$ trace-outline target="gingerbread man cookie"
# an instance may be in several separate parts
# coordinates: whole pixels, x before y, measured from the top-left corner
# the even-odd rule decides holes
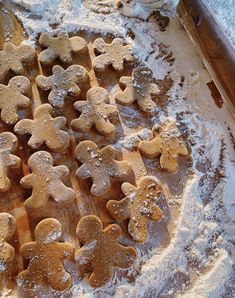
[[[116,106],[108,104],[109,100],[108,92],[104,89],[100,87],[96,87],[90,89],[87,93],[87,101],[79,101],[75,102],[74,106],[76,110],[82,113],[79,118],[71,121],[72,127],[77,130],[86,131],[90,129],[94,125],[99,133],[103,135],[109,135],[115,131],[114,125],[110,122],[109,117],[118,112]]]
[[[145,242],[148,238],[148,234],[147,225],[149,220],[158,221],[162,218],[163,213],[161,209],[156,205],[158,199],[163,193],[162,188],[155,177],[147,176],[140,179],[137,183],[137,188],[129,183],[123,183],[121,187],[123,192],[127,196],[120,201],[110,200],[106,206],[112,217],[116,220],[121,220],[129,219],[128,229],[129,233],[133,239],[137,242],[141,243]]]
[[[189,151],[187,147],[181,139],[176,127],[175,123],[171,122],[167,122],[161,126],[155,126],[153,129],[154,138],[149,141],[140,141],[139,146],[140,153],[150,158],[156,157],[160,155],[160,165],[162,169],[172,172],[178,170],[178,157],[181,156],[187,158],[189,155]]]
[[[57,37],[53,37],[51,36],[47,33],[42,33],[39,39],[39,43],[44,47],[47,48],[40,53],[39,57],[39,61],[44,64],[52,64],[58,57],[62,62],[67,63],[72,63],[72,57],[73,53],[83,53],[88,50],[87,49],[87,45],[84,39],[80,37],[76,36],[69,38],[69,36],[67,32],[60,32]]]
[[[14,260],[15,254],[15,249],[7,242],[11,239],[15,232],[16,226],[14,217],[7,213],[0,213],[0,272],[4,272],[6,268],[9,263]]]
[[[89,215],[82,218],[77,225],[76,233],[79,241],[83,246],[75,251],[75,259],[80,266],[80,268],[85,265],[90,265],[90,272],[91,274],[88,279],[90,286],[96,288],[104,286],[112,277],[113,273],[113,267],[124,268],[129,268],[135,260],[137,254],[135,249],[131,247],[126,247],[118,243],[118,238],[121,236],[122,232],[121,228],[115,224],[110,225],[103,230],[103,226],[101,220],[97,216]]]
[[[79,65],[73,65],[69,67],[65,70],[59,65],[55,65],[52,69],[53,76],[47,77],[39,75],[36,80],[37,84],[42,90],[47,91],[51,90],[48,97],[48,102],[55,107],[61,108],[64,105],[65,97],[68,96],[78,97],[81,92],[80,87],[81,83],[84,83],[88,78],[88,73],[85,68]]]
[[[18,46],[16,46],[12,43],[10,42],[6,42],[8,43],[5,43],[2,51],[0,51],[0,82],[6,78],[6,77],[9,73],[11,71],[15,74],[23,74],[24,70],[24,64],[27,64],[33,61],[36,55],[36,54],[35,50],[28,45],[22,44]]]
[[[61,223],[57,220],[52,218],[48,218],[41,221],[36,227],[34,232],[35,240],[36,241],[27,243],[21,246],[20,252],[25,259],[29,260],[29,264],[27,269],[18,275],[18,284],[24,288],[32,288],[42,283],[45,283],[55,290],[62,291],[71,287],[72,283],[71,277],[64,267],[63,260],[72,256],[73,252],[73,247],[71,244],[58,242],[61,236]]]
[[[23,187],[28,188],[32,188],[32,194],[25,202],[25,206],[30,209],[35,209],[43,207],[46,205],[51,196],[57,203],[64,204],[68,204],[74,201],[75,197],[74,190],[64,185],[62,179],[69,175],[69,169],[64,165],[57,166],[53,166],[53,159],[50,153],[43,151],[39,151],[30,156],[28,161],[28,165],[32,173],[22,178],[20,182]]]
[[[130,105],[136,101],[140,109],[145,112],[153,112],[156,108],[156,104],[152,98],[157,96],[160,92],[160,91],[157,85],[152,83],[153,78],[153,74],[151,70],[146,67],[139,67],[135,69],[132,74],[132,77],[126,77],[124,76],[120,78],[120,86],[125,90],[116,94],[115,98],[117,102],[123,105]]]
[[[44,142],[52,151],[61,151],[68,147],[69,143],[69,134],[60,129],[65,126],[66,122],[66,118],[61,116],[54,118],[51,115],[53,109],[50,104],[44,104],[36,108],[34,114],[34,120],[28,119],[22,119],[16,124],[14,128],[15,132],[22,135],[25,134],[32,134],[29,140],[28,145],[34,149],[39,148]]]
[[[8,177],[8,169],[11,168],[19,168],[21,163],[21,162],[20,158],[12,154],[16,149],[18,144],[18,142],[16,136],[10,132],[4,132],[0,134],[0,191],[7,191],[10,187],[10,180]]]
[[[82,164],[77,170],[76,175],[81,179],[86,179],[90,177],[93,182],[91,189],[92,195],[96,196],[100,196],[106,193],[110,189],[111,185],[110,178],[122,178],[126,177],[131,174],[132,170],[131,165],[126,161],[120,161],[115,159],[118,157],[118,152],[115,148],[111,146],[107,146],[99,150],[98,146],[94,142],[86,140],[79,143],[75,150],[75,154],[77,158]]]
[[[0,84],[0,102],[1,118],[5,123],[10,124],[15,124],[18,120],[18,116],[17,112],[19,108],[25,108],[29,107],[30,103],[30,99],[24,95],[28,95],[31,87],[31,83],[30,82],[26,77],[21,76],[17,76],[12,78],[9,82],[7,86]]]
[[[94,45],[94,49],[97,56],[92,62],[94,69],[100,71],[104,71],[107,66],[111,65],[114,69],[118,71],[122,71],[124,68],[124,61],[130,61],[130,62],[134,61],[134,58],[132,54],[132,46],[128,45],[123,45],[123,43],[121,39],[117,38],[113,40],[111,44],[106,44],[104,40],[101,38],[99,38],[95,40]]]

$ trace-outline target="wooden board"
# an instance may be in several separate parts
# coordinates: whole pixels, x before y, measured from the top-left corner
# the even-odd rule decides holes
[[[211,13],[201,0],[180,0],[177,9],[182,24],[194,43],[208,71],[212,77],[216,85],[226,102],[231,106],[233,111],[235,106],[235,50],[232,46],[226,35]]]

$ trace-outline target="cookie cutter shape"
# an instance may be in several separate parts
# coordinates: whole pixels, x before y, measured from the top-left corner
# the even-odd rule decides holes
[[[131,247],[127,247],[118,243],[118,238],[121,236],[122,232],[121,228],[115,224],[110,225],[103,230],[103,226],[101,220],[97,216],[89,215],[82,218],[77,225],[76,233],[79,241],[83,246],[75,250],[75,259],[80,266],[80,268],[85,265],[90,265],[91,269],[90,270],[91,274],[88,279],[90,286],[96,288],[104,286],[112,277],[114,267],[125,268],[129,268],[134,263],[137,254],[135,249]]]
[[[0,213],[0,272],[2,272],[6,270],[8,264],[14,260],[15,254],[15,250],[8,242],[12,237],[15,233],[16,225],[14,217],[7,213]]]
[[[51,64],[56,60],[54,59],[59,58],[62,62],[71,64],[72,62],[72,57],[73,53],[83,53],[87,51],[87,45],[84,39],[80,37],[76,36],[69,38],[69,36],[67,32],[60,32],[57,37],[53,37],[51,36],[47,33],[42,33],[39,39],[39,41],[40,45],[48,49],[43,50],[39,55],[39,61],[43,64]]]
[[[95,70],[102,71],[104,71],[107,66],[111,65],[114,69],[118,71],[122,71],[124,68],[124,61],[130,61],[130,62],[134,61],[134,57],[132,54],[132,46],[130,45],[123,45],[123,43],[121,39],[117,38],[113,40],[111,44],[107,44],[102,38],[97,38],[93,44],[95,52],[98,56],[94,58],[92,63]]]
[[[101,149],[92,141],[86,140],[78,144],[75,151],[76,158],[83,164],[77,169],[76,174],[78,178],[83,179],[91,178],[93,182],[91,189],[92,195],[96,196],[100,196],[108,192],[111,186],[110,178],[122,178],[126,177],[132,173],[132,168],[130,164],[126,161],[122,160],[116,160],[119,154],[117,150],[113,147],[109,145]]]
[[[109,99],[108,92],[104,89],[100,87],[95,87],[90,89],[87,93],[87,101],[78,101],[74,103],[75,109],[82,113],[81,114],[80,117],[71,121],[72,127],[77,130],[86,131],[90,129],[94,125],[96,129],[100,134],[105,135],[109,135],[115,131],[114,125],[110,122],[109,117],[117,113],[117,109],[115,105],[109,105]]]
[[[148,232],[147,225],[150,220],[154,221],[158,221],[163,217],[163,212],[156,204],[159,198],[163,193],[162,188],[156,178],[151,176],[147,176],[140,179],[137,183],[137,187],[136,187],[129,183],[123,183],[121,188],[126,197],[120,201],[112,200],[108,201],[106,206],[108,210],[112,217],[116,220],[122,221],[129,218],[128,231],[131,236],[136,242],[143,243],[148,240]]]
[[[22,44],[18,45],[20,46],[15,46],[12,42],[9,42],[5,43],[2,51],[0,51],[0,82],[5,79],[5,78],[9,73],[11,71],[15,74],[23,74],[24,72],[24,64],[27,64],[33,61],[36,55],[36,53],[34,49],[28,45]]]
[[[47,91],[51,90],[49,94],[48,99],[49,103],[55,107],[60,108],[64,106],[65,96],[71,96],[78,97],[81,92],[80,86],[79,85],[84,82],[88,79],[88,73],[85,68],[79,65],[73,65],[69,67],[65,70],[60,65],[55,65],[52,69],[52,76],[47,77],[43,75],[39,75],[36,80],[37,84],[42,90]]]
[[[18,120],[18,116],[17,112],[19,108],[26,108],[30,106],[30,99],[24,95],[28,95],[31,88],[31,84],[30,82],[26,77],[22,76],[17,76],[12,78],[9,82],[7,86],[5,85],[0,84],[0,103],[1,117],[2,121],[8,124],[15,124]]]
[[[21,135],[27,134],[31,134],[28,144],[31,148],[36,149],[40,147],[44,142],[52,151],[62,151],[68,147],[69,143],[69,134],[60,128],[64,127],[67,121],[66,118],[61,116],[53,118],[51,115],[53,109],[50,104],[43,104],[35,109],[34,116],[34,120],[28,119],[22,119],[16,124],[14,128],[15,132]]]
[[[156,103],[152,100],[153,96],[157,96],[160,92],[160,91],[157,85],[152,83],[153,77],[153,73],[149,68],[145,67],[139,67],[135,68],[132,74],[132,77],[128,77],[124,76],[120,78],[120,86],[125,88],[123,91],[116,94],[115,98],[117,102],[123,105],[130,105],[136,101],[140,109],[145,112],[154,112],[156,108]]]
[[[172,172],[176,171],[178,168],[178,157],[181,156],[187,158],[189,155],[189,151],[187,147],[177,134],[175,124],[170,122],[160,126],[155,126],[153,129],[154,138],[149,141],[141,141],[138,148],[141,154],[150,158],[154,158],[160,155],[160,164],[161,168],[167,171]]]
[[[22,255],[25,259],[29,260],[29,264],[26,270],[25,270],[18,275],[18,284],[23,288],[32,288],[42,283],[49,285],[54,290],[62,291],[71,287],[72,283],[71,277],[64,267],[63,261],[73,255],[73,246],[68,243],[63,243],[59,242],[61,235],[61,225],[59,221],[53,218],[46,218],[37,225],[34,232],[35,241],[26,243],[21,246],[20,251]]]
[[[16,136],[10,132],[4,132],[0,134],[0,191],[7,191],[10,187],[11,183],[9,178],[8,177],[8,169],[11,168],[19,168],[21,164],[21,159],[18,157],[12,154],[16,149],[18,144],[18,141]]]
[[[63,178],[69,175],[69,169],[65,165],[53,166],[53,159],[50,153],[43,151],[38,151],[31,155],[28,161],[28,165],[32,173],[22,178],[20,182],[24,188],[32,188],[32,195],[25,201],[25,205],[27,209],[36,209],[44,207],[47,203],[51,196],[54,200],[54,201],[60,204],[69,204],[73,202],[75,198],[75,193],[72,188],[67,187],[63,182]]]

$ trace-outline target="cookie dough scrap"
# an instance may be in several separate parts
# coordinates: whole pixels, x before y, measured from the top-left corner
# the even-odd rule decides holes
[[[31,87],[31,83],[30,82],[26,77],[22,76],[17,76],[12,78],[9,82],[7,86],[5,85],[0,84],[0,103],[1,117],[2,121],[8,124],[15,124],[18,120],[18,115],[17,113],[19,108],[28,108],[30,105],[30,99],[25,95],[28,95],[30,91]]]
[[[34,61],[34,60],[36,56],[36,51],[31,47],[29,45],[21,44],[19,46],[15,46],[12,42],[8,42],[6,43],[5,43],[2,51],[0,51],[0,82],[2,82],[6,77],[9,73],[11,71],[15,74],[23,74],[24,72],[24,65],[28,64]]]
[[[79,241],[82,245],[82,247],[75,250],[75,259],[81,269],[86,265],[90,265],[90,274],[88,281],[91,287],[97,288],[103,286],[112,279],[114,267],[123,268],[129,268],[135,261],[137,254],[136,250],[134,248],[125,246],[118,243],[118,238],[121,236],[122,232],[121,228],[115,224],[110,225],[103,230],[103,226],[101,220],[97,216],[89,215],[82,218],[77,225],[76,233]]]
[[[148,240],[148,232],[147,225],[150,220],[154,221],[158,221],[163,217],[163,212],[156,204],[163,192],[162,188],[158,181],[155,177],[147,176],[140,179],[137,183],[137,187],[136,187],[129,183],[123,183],[121,188],[126,197],[120,201],[112,200],[108,201],[106,206],[113,219],[120,221],[122,221],[129,218],[128,231],[131,236],[136,242],[143,243]]]
[[[111,123],[109,119],[112,115],[117,114],[117,109],[115,105],[109,104],[109,99],[108,92],[104,89],[100,87],[95,87],[90,89],[87,93],[87,101],[78,101],[74,103],[75,109],[82,113],[81,114],[80,117],[71,121],[71,125],[74,129],[84,131],[88,131],[94,125],[96,129],[101,135],[109,135],[115,131],[115,126]]]
[[[156,104],[153,100],[153,97],[157,97],[160,92],[159,88],[156,84],[152,83],[153,79],[153,73],[149,68],[145,67],[139,67],[135,68],[132,74],[132,77],[128,77],[124,76],[120,78],[120,87],[125,89],[121,92],[117,93],[115,96],[116,101],[121,104],[126,106],[130,105],[136,101],[140,109],[145,112],[154,112],[156,108]]]
[[[63,261],[73,255],[73,246],[68,243],[63,243],[59,242],[61,235],[61,225],[59,221],[53,218],[47,218],[38,223],[34,231],[35,241],[26,243],[21,246],[20,251],[22,255],[25,259],[29,260],[29,264],[26,270],[22,272],[18,275],[18,285],[23,288],[27,289],[31,289],[38,285],[43,283],[49,285],[53,290],[62,291],[70,288],[72,284],[72,280],[70,274],[65,270]]]
[[[94,69],[99,71],[103,71],[105,70],[107,66],[111,66],[116,70],[121,72],[124,68],[124,62],[126,61],[130,62],[134,61],[134,57],[132,53],[132,49],[133,50],[131,45],[123,45],[123,43],[121,39],[117,38],[113,40],[111,44],[107,44],[102,38],[97,38],[99,39],[96,39],[93,46],[94,46],[95,54],[98,56],[94,58],[92,62]]]
[[[5,271],[6,270],[9,263],[13,261],[15,256],[15,249],[8,242],[12,237],[15,233],[16,225],[14,217],[7,213],[0,213],[0,273]]]
[[[21,159],[18,157],[12,154],[17,148],[18,142],[17,137],[13,134],[10,132],[4,132],[0,134],[0,191],[7,191],[10,187],[11,183],[9,178],[8,177],[8,169],[11,168],[19,168],[21,164]]]
[[[51,115],[53,109],[50,104],[43,104],[35,109],[34,116],[34,120],[28,119],[22,119],[15,125],[14,129],[16,133],[22,135],[26,134],[30,134],[31,136],[28,142],[28,144],[31,148],[36,149],[40,147],[44,142],[47,146],[47,147],[54,151],[62,151],[68,147],[69,143],[69,134],[60,129],[64,127],[67,121],[66,118],[61,116],[53,118]]]
[[[100,196],[104,194],[109,191],[111,187],[111,183],[110,178],[114,178],[118,179],[130,176],[132,173],[132,168],[130,164],[126,161],[117,160],[119,153],[115,148],[111,146],[107,146],[101,149],[100,150],[94,142],[86,140],[79,143],[75,150],[75,154],[77,158],[82,164],[77,170],[76,174],[78,178],[83,179],[91,178],[93,183],[91,189],[91,194],[95,196]]]
[[[53,166],[53,159],[50,153],[43,151],[39,151],[33,154],[32,154],[28,161],[28,165],[32,173],[22,178],[20,182],[23,187],[32,189],[32,195],[25,201],[25,205],[27,209],[36,209],[44,207],[47,203],[50,197],[56,202],[63,205],[72,203],[75,198],[75,193],[72,188],[67,187],[63,182],[63,178],[67,177],[69,173],[69,169],[65,165]]]
[[[154,158],[160,155],[160,164],[161,168],[167,171],[172,172],[177,171],[178,167],[178,157],[180,156],[186,158],[190,155],[189,151],[187,147],[181,138],[174,122],[167,122],[160,126],[155,126],[153,129],[154,138],[149,141],[141,141],[139,144],[139,150],[141,154],[150,158]]]
[[[90,0],[90,10],[96,13],[100,13],[107,14],[112,13],[114,11],[114,7],[115,5],[113,0]]]
[[[39,56],[39,61],[43,64],[51,64],[57,59],[55,58],[59,58],[62,62],[71,64],[72,62],[72,58],[74,53],[77,54],[77,53],[81,54],[86,52],[87,50],[87,45],[84,39],[80,37],[76,36],[69,38],[69,36],[67,32],[60,32],[57,37],[50,36],[48,33],[42,33],[39,39],[39,42],[42,47],[47,48],[41,52]]]
[[[42,90],[46,91],[50,91],[48,98],[49,103],[55,107],[59,108],[63,107],[66,96],[70,96],[77,97],[80,95],[81,91],[80,87],[82,83],[84,83],[89,78],[87,70],[83,67],[79,65],[73,65],[69,67],[65,70],[60,65],[55,65],[52,69],[52,76],[48,77],[43,75],[39,75],[36,79],[37,84]]]

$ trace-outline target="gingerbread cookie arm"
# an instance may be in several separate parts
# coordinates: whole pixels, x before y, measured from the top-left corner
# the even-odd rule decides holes
[[[106,206],[106,207],[108,210],[113,219],[120,221],[124,220],[128,218],[129,218],[129,203],[127,198],[125,198],[120,201],[113,200],[109,200]]]
[[[30,259],[34,257],[37,252],[37,246],[35,242],[30,242],[23,244],[20,248],[20,252],[22,256],[26,259]]]
[[[91,175],[91,174],[87,165],[85,164],[82,165],[78,168],[76,172],[76,176],[81,179],[86,179],[92,176]]]
[[[108,120],[110,119],[98,119],[97,121],[96,119],[95,126],[96,128],[99,133],[103,135],[108,135],[114,132],[115,128],[115,126]]]
[[[11,245],[4,241],[2,244],[0,240],[0,262],[7,263],[8,263],[14,260],[15,254],[15,250]],[[2,270],[2,268],[1,267],[0,270],[0,274]]]
[[[53,118],[53,122],[56,128],[59,129],[65,126],[67,122],[67,119],[66,118],[62,116],[57,116],[59,117]]]
[[[162,146],[160,140],[154,139],[150,141],[141,141],[139,144],[139,149],[141,153],[150,158],[154,158],[155,156],[160,155],[162,151],[161,146]]]
[[[53,50],[49,48],[48,48],[44,50],[39,54],[39,61],[44,64],[49,64],[53,62],[54,62],[54,61],[56,58],[56,56]]]
[[[18,48],[19,55],[21,58],[23,62],[28,63],[33,61],[36,56],[36,52],[31,46],[23,44],[21,44]]]
[[[34,121],[30,119],[24,119],[20,120],[16,125],[15,124],[14,131],[17,133],[21,135],[24,134],[32,134],[34,127]]]
[[[47,77],[43,75],[39,75],[38,77],[37,75],[36,81],[37,85],[42,89],[45,91],[49,91],[50,90],[52,86],[51,82],[51,78],[49,77]]]

